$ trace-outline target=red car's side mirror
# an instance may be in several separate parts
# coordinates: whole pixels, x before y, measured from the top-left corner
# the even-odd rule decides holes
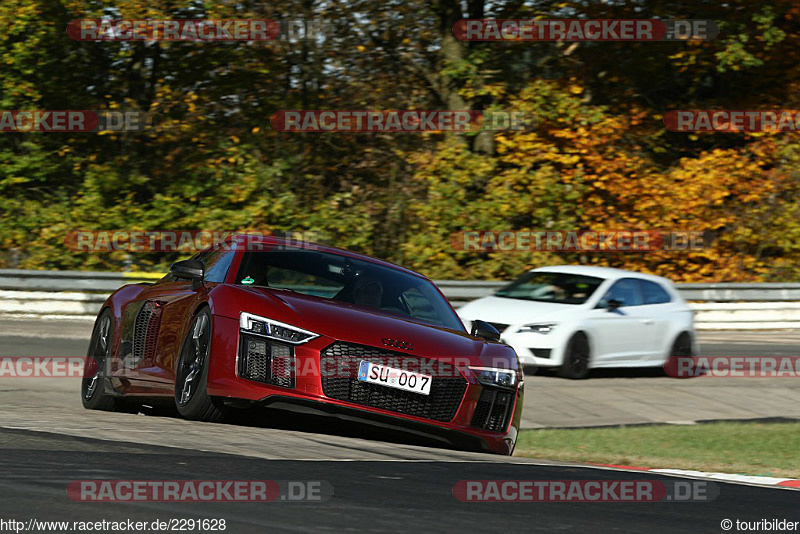
[[[495,327],[485,321],[479,320],[474,320],[472,324],[471,336],[481,338],[491,342],[496,342],[500,340],[500,334]]]
[[[203,260],[193,259],[176,262],[170,267],[170,274],[178,279],[192,280],[192,288],[196,289],[202,286],[204,275],[204,264]]]

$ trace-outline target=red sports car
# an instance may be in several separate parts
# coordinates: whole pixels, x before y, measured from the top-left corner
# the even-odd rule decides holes
[[[183,418],[218,422],[232,408],[262,406],[317,412],[375,422],[434,437],[459,448],[512,455],[521,417],[523,392],[522,373],[515,350],[499,341],[499,333],[486,323],[477,320],[469,334],[444,296],[428,278],[393,264],[335,248],[268,237],[237,235],[171,267],[169,274],[155,284],[124,285],[106,300],[95,323],[81,393],[85,408],[108,410],[172,400]]]

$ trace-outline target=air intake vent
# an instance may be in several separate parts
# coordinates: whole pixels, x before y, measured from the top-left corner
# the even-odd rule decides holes
[[[163,308],[151,301],[147,301],[142,307],[137,315],[134,326],[133,347],[133,353],[134,361],[138,362],[144,359],[150,359],[154,358],[157,345],[157,341],[161,318]]]
[[[290,345],[270,340],[257,336],[242,334],[240,340],[240,350],[238,372],[239,376],[246,379],[287,388],[295,388],[294,359],[294,348]]]
[[[513,406],[514,392],[485,387],[482,392],[474,413],[471,426],[489,431],[504,432],[508,426]]]

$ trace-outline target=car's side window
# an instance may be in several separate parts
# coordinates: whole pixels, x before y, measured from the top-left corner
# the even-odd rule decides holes
[[[209,282],[223,283],[234,257],[234,251],[220,248],[200,252],[194,255],[191,259],[200,260],[204,262],[205,270],[204,280]],[[159,282],[171,282],[175,281],[186,282],[186,280],[180,280],[168,274]]]
[[[219,249],[216,253],[206,257],[204,261],[205,263],[205,281],[223,283],[234,257],[234,251],[230,250]]]
[[[670,296],[665,289],[655,282],[644,280],[638,280],[642,295],[644,305],[668,303],[672,300]]]
[[[606,308],[609,300],[616,300],[622,302],[622,306],[628,307],[641,305],[642,301],[636,279],[630,278],[623,278],[614,283],[599,302],[598,307]]]

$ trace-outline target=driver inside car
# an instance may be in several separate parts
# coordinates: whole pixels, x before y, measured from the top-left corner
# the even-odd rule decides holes
[[[368,278],[357,282],[354,291],[354,303],[358,305],[371,308],[380,309],[383,296],[383,287],[380,281],[374,278]]]

